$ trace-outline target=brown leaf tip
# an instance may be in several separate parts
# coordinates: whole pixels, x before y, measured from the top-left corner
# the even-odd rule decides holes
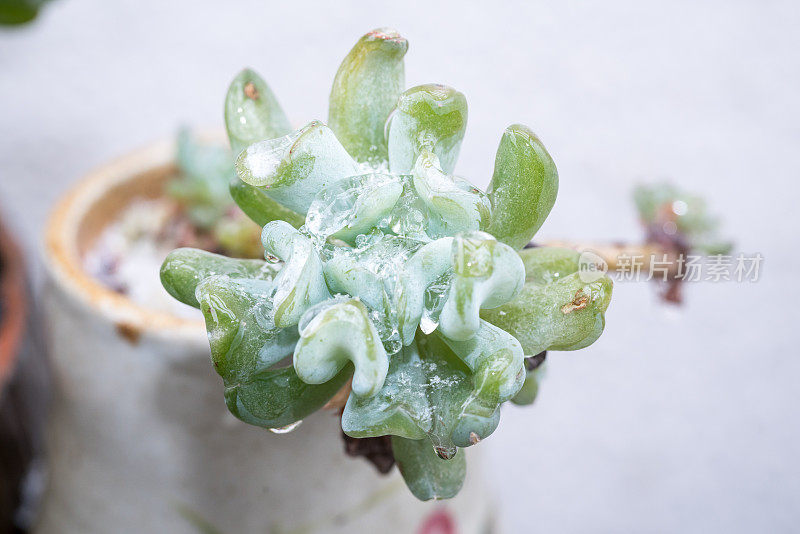
[[[246,97],[252,100],[258,100],[260,96],[258,90],[253,82],[247,82],[244,87],[244,93]]]
[[[388,41],[404,45],[407,45],[407,40],[400,35],[396,30],[389,28],[378,28],[367,33],[365,37],[370,40],[375,40]]]

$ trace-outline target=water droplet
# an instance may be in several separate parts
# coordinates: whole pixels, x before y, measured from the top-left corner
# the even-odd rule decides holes
[[[303,420],[299,420],[283,427],[275,428],[269,428],[270,431],[276,434],[285,434],[291,432],[301,425],[302,421]]]
[[[454,445],[447,445],[449,446],[441,445],[434,445],[434,449],[436,453],[441,459],[448,460],[452,459],[457,453],[457,447]]]
[[[423,333],[427,335],[438,329],[440,315],[448,296],[453,277],[453,271],[448,271],[435,280],[426,290],[424,297],[424,303],[423,314],[420,321],[420,327]]]
[[[428,314],[425,313],[424,312],[419,325],[421,330],[425,335],[429,335],[435,331],[438,326],[438,322],[434,321]]]

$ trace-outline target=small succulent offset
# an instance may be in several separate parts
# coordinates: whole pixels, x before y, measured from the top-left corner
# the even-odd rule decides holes
[[[246,214],[261,226],[266,260],[236,260],[193,249],[177,249],[165,260],[161,274],[164,286],[176,299],[201,309],[205,317],[214,367],[224,380],[226,405],[241,421],[283,432],[325,404],[343,388],[352,388],[340,418],[343,431],[352,438],[390,436],[394,457],[411,492],[422,500],[453,497],[460,489],[465,475],[464,454],[457,452],[488,437],[498,425],[501,405],[507,401],[530,402],[535,394],[535,357],[546,350],[573,350],[588,346],[600,336],[613,285],[607,276],[585,283],[579,275],[579,253],[557,248],[525,248],[554,205],[558,184],[556,167],[540,140],[526,126],[512,125],[502,134],[488,193],[452,174],[468,119],[465,95],[444,85],[421,85],[404,91],[404,65],[408,42],[392,30],[380,29],[365,34],[345,58],[334,79],[327,125],[315,120],[294,132],[266,82],[247,69],[232,81],[225,104],[225,118],[240,180],[231,185],[231,195]]]
[[[640,220],[647,232],[647,240],[668,245],[686,254],[692,251],[707,255],[728,254],[733,247],[733,243],[719,238],[720,220],[710,214],[705,199],[682,190],[667,181],[653,184],[637,186],[633,194]]]
[[[229,192],[229,185],[232,180],[237,180],[233,157],[229,149],[213,144],[199,143],[185,128],[178,133],[176,159],[178,175],[166,185],[166,194],[180,206],[182,212],[191,225],[195,239],[190,241],[205,241],[209,247],[236,257],[255,258],[261,256],[263,251],[259,238],[259,228],[238,209]]]

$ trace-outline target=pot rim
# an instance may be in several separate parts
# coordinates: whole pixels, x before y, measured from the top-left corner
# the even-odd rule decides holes
[[[90,171],[62,196],[51,211],[44,230],[43,247],[43,261],[51,282],[84,307],[114,324],[121,335],[134,341],[144,334],[156,337],[207,343],[203,319],[188,319],[163,311],[150,309],[107,287],[84,271],[78,245],[78,237],[82,222],[92,207],[114,188],[139,179],[148,172],[174,164],[176,145],[174,138],[150,144],[116,158]],[[219,135],[200,134],[201,139],[219,139]]]
[[[28,301],[24,262],[19,248],[9,234],[5,225],[0,220],[0,299],[4,303],[5,309],[1,311],[2,317],[0,321],[0,392],[11,377],[16,361],[17,350],[20,346],[28,313]]]

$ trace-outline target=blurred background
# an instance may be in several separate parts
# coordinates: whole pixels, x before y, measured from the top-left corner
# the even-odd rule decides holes
[[[765,257],[758,282],[688,283],[683,307],[661,303],[649,283],[617,283],[602,339],[585,351],[552,354],[535,407],[508,407],[498,430],[483,446],[488,458],[490,493],[499,501],[508,532],[790,532],[798,523],[800,424],[798,414],[800,362],[795,335],[800,294],[794,273],[800,260],[795,234],[800,228],[797,200],[800,162],[800,4],[792,1],[633,2],[421,2],[262,2],[54,0],[30,25],[0,29],[0,207],[28,256],[36,288],[40,280],[40,237],[52,203],[87,171],[135,147],[173,136],[179,125],[222,128],[222,101],[231,78],[247,65],[264,75],[295,126],[326,115],[331,80],[344,54],[361,34],[377,26],[393,26],[410,41],[405,67],[407,84],[442,82],[463,91],[469,102],[469,124],[456,171],[481,187],[488,185],[501,132],[511,123],[526,123],[541,137],[559,167],[560,189],[555,208],[538,235],[543,239],[638,241],[642,239],[630,193],[636,183],[664,178],[706,197],[738,251]]]

